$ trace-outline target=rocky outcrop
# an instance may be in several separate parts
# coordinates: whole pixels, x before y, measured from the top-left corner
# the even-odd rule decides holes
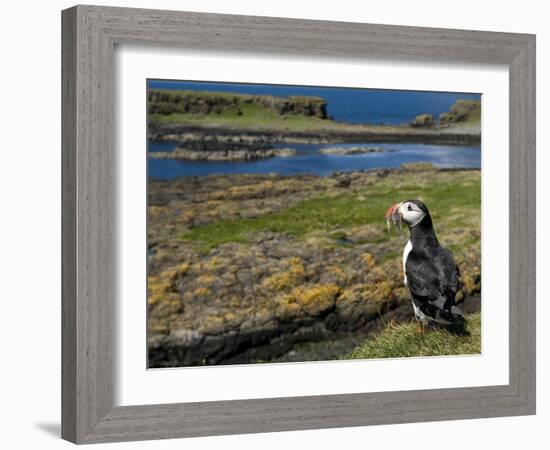
[[[311,117],[316,117],[320,119],[327,119],[327,105],[325,100],[317,97],[299,96],[291,96],[287,99],[281,100],[275,97],[267,98],[264,97],[263,104],[274,109],[280,115],[284,115],[288,114],[295,115],[299,115]]]
[[[457,100],[452,106],[450,112],[454,118],[455,122],[459,122],[471,120],[480,120],[481,110],[481,102],[478,100]]]
[[[414,118],[410,125],[413,127],[432,127],[434,124],[434,120],[432,115],[430,114],[420,114]]]
[[[228,113],[235,115],[242,115],[245,110],[251,106],[273,111],[279,115],[300,115],[322,119],[327,119],[327,106],[325,100],[318,97],[300,96],[280,97],[265,95],[254,95],[208,92],[165,90],[153,90],[148,90],[148,113],[165,115],[176,113],[204,116]]]
[[[249,148],[226,150],[196,150],[178,147],[173,152],[151,152],[148,156],[159,159],[175,159],[195,161],[201,160],[206,161],[249,161],[261,159],[266,159],[276,157],[287,157],[294,156],[296,152],[293,148],[279,148],[257,149]]]
[[[481,135],[479,129],[467,130],[452,127],[446,128],[391,126],[371,126],[340,124],[337,128],[326,127],[321,129],[303,130],[285,130],[245,127],[226,127],[218,126],[170,123],[163,123],[151,121],[148,128],[148,138],[157,141],[168,141],[181,142],[187,144],[194,142],[205,142],[217,140],[221,142],[249,143],[326,144],[353,143],[421,143],[439,145],[479,145]]]
[[[439,124],[443,126],[453,124],[464,122],[480,122],[481,118],[481,102],[478,100],[467,100],[457,100],[452,106],[449,112],[442,113],[439,117]]]
[[[448,112],[444,112],[439,115],[439,118],[438,123],[443,126],[448,125],[456,121],[454,115]]]
[[[462,128],[465,130],[471,130],[475,129],[479,129],[481,118],[481,104],[480,100],[458,99],[451,107],[449,112],[440,113],[437,122],[436,122],[431,114],[422,114],[417,116],[409,125],[414,128],[433,127],[440,129],[450,128],[457,130],[461,129],[461,125],[466,124],[473,125],[473,128]]]
[[[327,155],[352,155],[372,153],[376,153],[389,152],[393,150],[381,147],[369,147],[359,146],[357,147],[334,147],[324,148],[320,149],[320,152]]]

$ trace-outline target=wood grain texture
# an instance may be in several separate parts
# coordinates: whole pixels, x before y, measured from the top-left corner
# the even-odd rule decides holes
[[[519,53],[509,65],[510,81],[510,186],[510,198],[509,202],[510,216],[509,228],[510,238],[510,278],[509,283],[510,303],[510,384],[518,390],[518,396],[525,402],[525,406],[535,409],[536,379],[536,318],[535,313],[536,297],[536,144],[535,39],[532,39]]]
[[[62,291],[62,434],[67,440],[76,440],[76,363],[77,358],[76,313],[76,269],[77,265],[76,258],[76,143],[76,63],[77,59],[76,44],[76,10],[72,9],[63,14],[62,20],[62,136]]]
[[[63,76],[63,163],[63,257],[63,345],[62,436],[76,443],[86,443],[260,432],[530,414],[535,412],[535,41],[533,35],[319,21],[86,6],[79,6],[63,11]],[[503,386],[232,401],[113,407],[113,352],[114,270],[113,252],[115,195],[112,164],[115,159],[113,113],[113,53],[116,44],[139,44],[179,47],[204,51],[215,50],[307,57],[320,57],[356,59],[369,58],[456,63],[507,64],[510,72],[510,384]]]

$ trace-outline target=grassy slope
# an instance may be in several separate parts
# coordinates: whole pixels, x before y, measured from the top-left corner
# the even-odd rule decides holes
[[[154,122],[187,125],[199,125],[204,126],[245,129],[259,129],[301,131],[325,129],[345,130],[347,126],[330,120],[311,116],[289,115],[279,115],[274,111],[255,104],[244,104],[240,106],[242,114],[240,115],[233,111],[224,111],[217,113],[205,115],[178,113],[174,113],[166,115],[156,114],[149,115],[150,120]]]
[[[311,130],[328,127],[337,127],[341,125],[332,121],[313,116],[307,116],[295,114],[281,115],[274,110],[266,107],[259,103],[240,101],[237,108],[228,108],[208,114],[174,113],[168,114],[150,114],[149,118],[152,122],[188,125],[194,125],[248,129],[303,130]],[[198,92],[193,94],[204,97],[225,98],[229,101],[236,99],[246,100],[255,97],[250,95],[212,92]]]
[[[411,134],[419,134],[434,133],[434,129],[416,128],[388,125],[354,124],[349,124],[328,119],[322,119],[312,116],[290,115],[280,115],[273,111],[254,104],[246,104],[241,106],[242,115],[240,115],[233,111],[224,111],[206,115],[181,113],[161,114],[152,114],[148,116],[151,123],[170,124],[182,126],[197,126],[214,129],[219,128],[227,128],[242,131],[291,132],[315,132],[352,133]]]
[[[384,330],[374,338],[368,340],[345,357],[351,359],[388,358],[418,356],[457,355],[466,354],[479,354],[481,349],[481,318],[479,313],[469,315],[467,329],[470,335],[456,335],[441,329],[427,330],[423,332],[419,331],[417,322],[410,322],[398,325],[388,324]]]
[[[398,201],[417,197],[420,190],[422,197],[430,206],[435,221],[457,210],[464,209],[465,214],[480,207],[480,178],[466,181],[466,175],[457,173],[449,181],[430,185],[419,189],[419,185],[396,185],[395,180],[381,180],[366,191],[329,197],[325,196],[306,200],[296,205],[280,211],[253,218],[246,218],[235,220],[224,220],[193,228],[179,237],[183,239],[200,242],[205,252],[225,242],[246,242],[249,235],[264,231],[280,232],[295,236],[301,236],[314,231],[330,232],[355,225],[380,224],[382,218],[389,205]],[[460,219],[455,219],[454,226],[461,226]]]

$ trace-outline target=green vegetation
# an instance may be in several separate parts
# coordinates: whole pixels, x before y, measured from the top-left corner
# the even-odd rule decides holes
[[[462,174],[453,174],[447,181],[421,186],[415,183],[399,185],[393,180],[382,180],[375,185],[356,193],[344,194],[307,199],[289,208],[256,217],[215,221],[205,225],[194,227],[182,234],[180,238],[200,243],[204,252],[228,242],[247,242],[247,237],[263,231],[282,233],[289,235],[299,236],[318,231],[329,233],[329,237],[343,238],[338,233],[338,229],[360,225],[375,224],[383,225],[382,219],[387,208],[393,203],[410,198],[416,198],[421,191],[423,200],[429,204],[434,219],[438,224],[439,220],[455,212],[455,219],[460,220],[473,212],[478,212],[481,199],[480,179],[465,181]],[[462,216],[456,216],[456,210],[461,210]]]
[[[474,125],[479,125],[481,121],[481,102],[478,100],[471,100],[461,99],[463,100],[458,100],[451,106],[450,111],[440,114],[439,119],[440,124],[460,123]]]
[[[292,96],[288,97],[279,97],[264,95],[252,95],[212,92],[151,90],[148,94],[148,108],[149,118],[152,122],[186,124],[192,125],[207,124],[211,126],[244,127],[250,126],[286,129],[305,129],[309,127],[318,128],[331,123],[327,118],[325,100],[317,97]]]
[[[453,114],[458,122],[468,122],[472,123],[476,122],[480,122],[481,118],[481,102],[478,100],[464,100],[458,100],[452,105],[451,110],[451,114]]]
[[[309,116],[316,116],[322,119],[327,119],[326,102],[323,98],[311,96],[296,96],[282,97],[266,95],[251,95],[231,93],[201,91],[151,90],[148,93],[148,113],[159,114],[184,113],[206,115],[212,115],[219,114],[225,111],[230,111],[240,114],[242,107],[253,105],[276,112],[281,115],[288,114],[295,114]]]
[[[221,127],[251,129],[288,130],[289,131],[312,130],[328,127],[340,128],[337,123],[312,116],[286,115],[280,115],[275,112],[257,105],[250,104],[241,106],[240,113],[230,110],[226,110],[216,114],[206,116],[197,114],[175,113],[166,115],[156,114],[149,115],[151,121],[162,123],[168,123],[186,125],[202,125],[206,124],[213,127]],[[346,129],[346,125],[342,124],[341,127]]]
[[[414,321],[401,324],[388,324],[382,332],[375,337],[367,340],[345,357],[351,359],[388,358],[419,356],[456,355],[479,354],[481,349],[481,320],[480,313],[468,315],[467,334],[463,335],[454,334],[444,329],[439,328],[420,330],[418,322]]]

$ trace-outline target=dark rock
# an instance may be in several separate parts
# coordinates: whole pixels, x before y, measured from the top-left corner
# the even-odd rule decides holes
[[[439,115],[439,125],[447,125],[456,122],[456,118],[453,114],[448,112],[444,112]]]
[[[414,127],[432,127],[434,124],[433,116],[430,114],[421,114],[417,116],[416,116],[414,120],[411,122],[411,126]]]
[[[456,122],[471,120],[480,120],[481,112],[481,102],[478,100],[469,100],[464,99],[458,100],[452,105],[451,112]]]
[[[212,161],[242,161],[264,159],[276,157],[289,157],[295,155],[295,150],[290,148],[269,148],[265,149],[247,148],[237,148],[229,150],[196,150],[179,147],[171,152],[151,152],[148,156],[159,159],[171,159],[190,160],[195,161],[199,160]]]
[[[391,152],[392,150],[387,148],[379,147],[357,146],[352,147],[336,147],[324,148],[320,149],[320,153],[328,155],[355,155],[372,153],[376,153]]]

